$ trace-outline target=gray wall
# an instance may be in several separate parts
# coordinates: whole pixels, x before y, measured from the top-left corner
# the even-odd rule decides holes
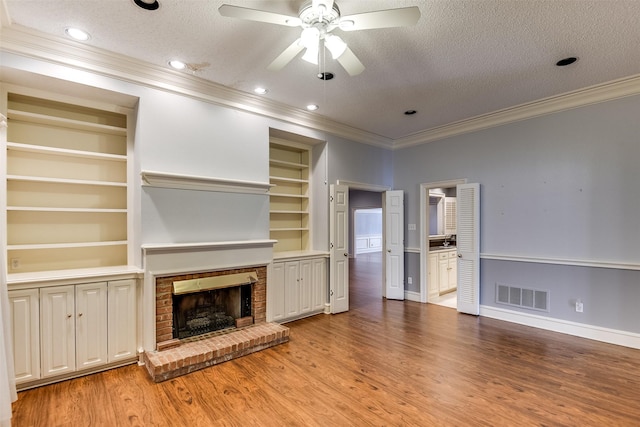
[[[420,247],[419,203],[421,183],[463,178],[481,184],[481,255],[492,255],[637,264],[640,259],[640,229],[637,218],[640,211],[640,97],[636,96],[566,111],[396,151],[393,164],[395,188],[405,190],[406,223],[418,223],[418,231],[406,232],[407,247]],[[634,332],[640,331],[640,321],[629,301],[638,301],[640,272],[635,271],[502,261],[481,261],[481,304],[495,307],[495,282],[551,291],[551,310],[547,316]],[[407,270],[415,272],[420,256],[407,254]],[[585,302],[585,312],[577,315],[572,304],[578,296]]]

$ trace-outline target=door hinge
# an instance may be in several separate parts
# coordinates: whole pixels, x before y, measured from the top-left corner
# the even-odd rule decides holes
[[[334,199],[333,196],[330,196],[330,202],[333,202]]]
[[[333,296],[334,295],[334,291],[332,290],[330,290],[330,296]]]
[[[333,249],[334,248],[334,244],[332,243],[330,243],[330,249]]]

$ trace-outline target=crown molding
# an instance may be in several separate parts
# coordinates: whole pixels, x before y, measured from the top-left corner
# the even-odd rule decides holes
[[[61,37],[56,37],[14,24],[1,27],[0,47],[2,51],[34,59],[41,60],[148,87],[187,96],[218,105],[252,113],[284,122],[326,132],[350,140],[388,149],[393,146],[393,140],[382,136],[346,125],[315,114],[205,80],[199,77],[152,64]]]
[[[393,148],[398,149],[419,145],[450,137],[532,118],[629,96],[640,94],[640,74],[600,84],[504,109],[423,131],[394,141]]]
[[[178,94],[218,105],[256,114],[283,122],[325,132],[349,140],[387,149],[397,150],[540,116],[629,96],[640,94],[640,74],[604,83],[481,115],[427,130],[395,140],[343,124],[315,114],[205,80],[201,78],[152,64],[60,37],[52,36],[13,24],[0,24],[0,50],[33,59],[41,60],[148,87]]]

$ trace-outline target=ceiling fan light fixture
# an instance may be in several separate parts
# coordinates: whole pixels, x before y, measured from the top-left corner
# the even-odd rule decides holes
[[[318,65],[318,58],[319,50],[317,45],[312,45],[308,47],[307,47],[305,52],[302,57],[303,60],[312,64],[317,65]]]
[[[347,44],[338,36],[331,34],[325,35],[325,45],[330,52],[334,60],[342,56],[346,50]]]

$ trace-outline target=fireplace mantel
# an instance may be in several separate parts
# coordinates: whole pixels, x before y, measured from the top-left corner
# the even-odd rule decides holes
[[[270,265],[273,260],[273,246],[276,240],[257,240],[185,243],[150,243],[142,245],[144,266],[143,309],[143,330],[142,351],[152,351],[156,349],[155,312],[155,303],[156,277],[162,276],[204,272],[208,271],[243,268]]]

